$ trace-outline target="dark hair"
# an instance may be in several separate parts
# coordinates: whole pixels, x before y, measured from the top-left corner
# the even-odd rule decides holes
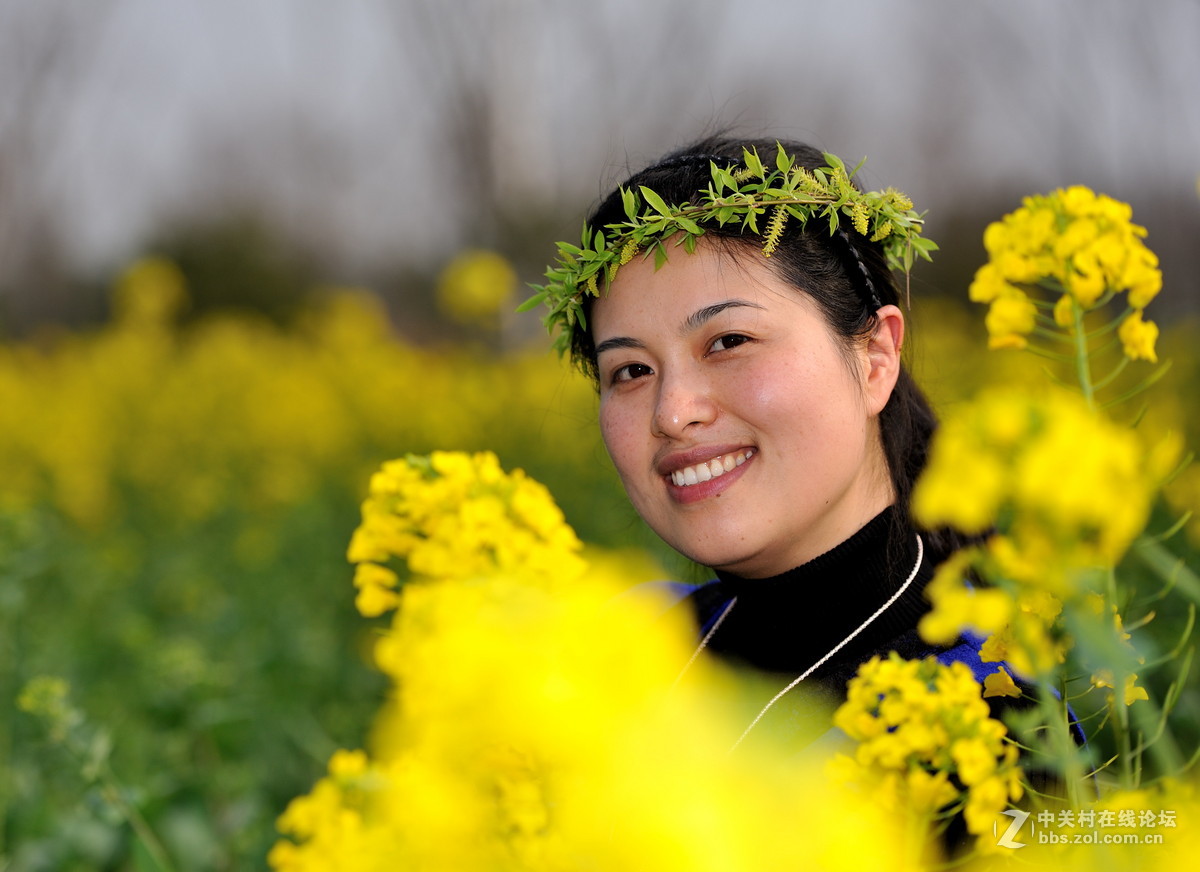
[[[780,277],[812,299],[848,353],[854,343],[871,335],[876,325],[876,312],[881,305],[899,304],[899,290],[880,245],[855,231],[847,220],[835,235],[822,220],[810,231],[790,221],[769,262]],[[897,383],[879,417],[882,444],[898,505],[907,513],[912,490],[927,461],[928,447],[937,422],[930,404],[902,363]],[[748,140],[712,136],[677,151],[630,177],[621,187],[648,186],[669,203],[690,203],[711,182],[710,162],[741,165],[743,148],[754,148],[765,161],[772,161],[777,148],[776,140]],[[576,324],[571,335],[571,358],[594,380],[597,376],[595,346],[589,329]],[[761,237],[742,234],[739,223],[725,226],[706,225],[705,240],[712,239],[736,252],[746,247],[761,248]],[[587,220],[594,230],[626,220],[619,188],[605,198]],[[797,165],[812,169],[827,165],[821,151],[802,143],[783,141],[782,145],[794,158]],[[927,532],[932,548],[943,553],[962,543],[949,531]],[[589,313],[593,297],[584,295],[584,312]]]

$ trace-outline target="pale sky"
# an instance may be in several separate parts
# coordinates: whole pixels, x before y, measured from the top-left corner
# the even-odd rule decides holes
[[[978,0],[841,0],[837,4],[801,0],[170,0],[107,0],[107,13],[87,16],[79,73],[62,92],[42,159],[46,196],[65,225],[73,254],[88,264],[126,256],[163,216],[202,203],[222,186],[261,188],[298,222],[323,219],[349,263],[452,246],[464,204],[447,205],[443,175],[455,172],[438,134],[450,108],[471,117],[446,85],[458,78],[488,90],[494,114],[483,129],[501,172],[502,197],[537,185],[540,198],[568,214],[582,213],[604,184],[715,123],[739,122],[751,131],[796,136],[856,161],[866,155],[868,186],[893,184],[929,207],[994,189],[1025,192],[1081,182],[1134,202],[1162,189],[1195,193],[1200,166],[1200,4],[1191,0]],[[103,0],[0,0],[0,23],[32,2],[60,9]]]

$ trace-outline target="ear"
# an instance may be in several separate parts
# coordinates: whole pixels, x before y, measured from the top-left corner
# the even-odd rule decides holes
[[[873,415],[879,414],[888,401],[899,377],[901,362],[901,352],[905,327],[903,313],[896,305],[885,305],[876,312],[876,327],[867,342],[867,356],[868,366],[866,386],[866,393],[869,411]]]

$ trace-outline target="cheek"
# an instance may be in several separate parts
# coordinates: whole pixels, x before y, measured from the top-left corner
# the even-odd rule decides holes
[[[804,397],[813,395],[814,388],[810,371],[805,367],[789,361],[782,363],[777,359],[767,359],[739,373],[737,378],[726,384],[723,392],[722,405],[747,421],[756,422],[786,416],[803,404]]]
[[[601,435],[607,451],[618,471],[623,478],[637,450],[634,424],[627,410],[615,404],[602,401],[599,410],[599,422]]]
[[[826,434],[832,429],[849,433],[865,416],[860,395],[847,373],[835,366],[829,366],[823,361],[802,355],[781,365],[777,360],[744,372],[728,396],[729,407],[736,409],[739,417],[756,424],[773,428],[775,432],[798,438],[810,434]]]

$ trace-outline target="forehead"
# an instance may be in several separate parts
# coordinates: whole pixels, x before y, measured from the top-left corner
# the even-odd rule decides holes
[[[653,256],[640,256],[620,268],[609,288],[593,304],[591,315],[592,335],[598,344],[615,336],[664,329],[674,331],[687,326],[686,322],[702,309],[727,301],[744,304],[727,307],[724,311],[740,310],[795,313],[798,308],[812,316],[816,308],[807,295],[780,278],[764,257],[756,252],[734,255],[722,247],[702,244],[690,255],[680,248],[669,248],[667,262],[656,270]]]

